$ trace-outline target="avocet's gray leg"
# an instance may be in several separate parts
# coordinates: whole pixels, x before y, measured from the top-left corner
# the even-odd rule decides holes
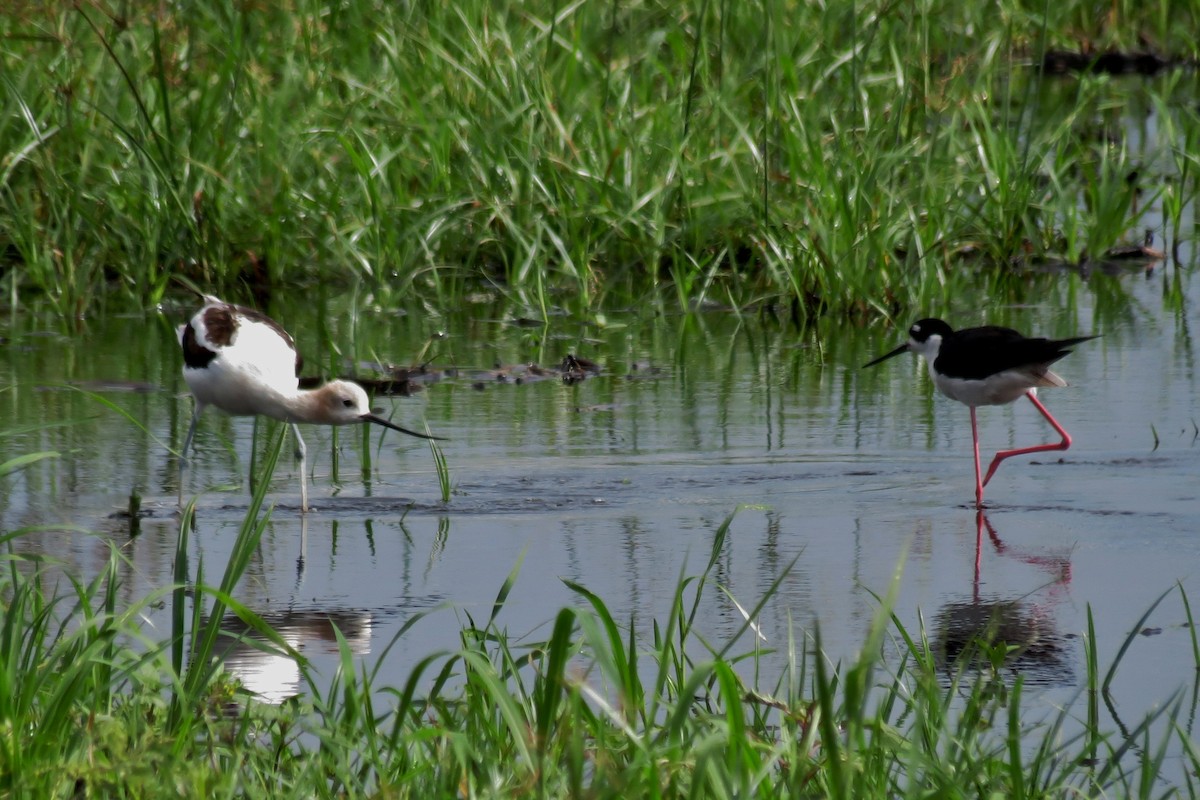
[[[189,429],[179,457],[178,490],[178,506],[182,509],[184,486],[184,473],[188,463],[188,453],[192,443],[199,419],[206,406],[198,401],[195,404],[194,411]]]
[[[301,504],[301,511],[306,513],[309,509],[308,503],[307,482],[306,457],[306,446],[297,425],[293,422],[291,426],[296,440],[297,452],[300,462]]]

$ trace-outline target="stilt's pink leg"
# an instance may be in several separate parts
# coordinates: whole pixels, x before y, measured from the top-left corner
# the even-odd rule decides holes
[[[971,405],[970,412],[972,430],[976,484],[976,503],[977,509],[981,509],[983,504],[983,486],[986,481],[981,481],[981,473],[979,453],[979,441],[977,429],[976,408]]]
[[[977,509],[976,522],[977,520],[977,533],[973,588],[973,598],[976,603],[980,601],[981,570],[981,555],[984,525],[985,527],[986,519],[983,509],[981,507]]]
[[[982,486],[986,486],[1002,461],[1010,457],[1039,452],[1069,449],[1072,439],[1065,430],[1052,416],[1042,403],[1038,400],[1034,391],[1030,390],[1025,395],[1062,438],[1060,443],[1051,443],[1024,448],[996,452],[987,473],[982,482]]]

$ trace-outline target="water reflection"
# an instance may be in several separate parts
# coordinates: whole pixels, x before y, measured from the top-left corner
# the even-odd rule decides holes
[[[896,613],[907,626],[931,611],[929,632],[948,659],[960,657],[964,639],[990,623],[1020,649],[1005,668],[1043,681],[1050,703],[1072,700],[1072,638],[1095,619],[1099,663],[1110,663],[1132,623],[1178,578],[1193,598],[1200,592],[1195,411],[1200,379],[1190,321],[1200,293],[1189,272],[1167,267],[1150,276],[1010,275],[992,297],[959,297],[943,311],[958,324],[997,323],[1059,336],[1100,329],[1105,337],[1075,353],[1070,373],[1077,384],[1054,395],[1054,411],[1077,438],[1070,452],[997,474],[999,504],[973,526],[959,504],[969,499],[970,434],[952,403],[936,394],[919,363],[887,375],[858,371],[883,333],[830,318],[803,330],[762,316],[724,312],[677,318],[651,311],[611,312],[604,327],[557,315],[532,339],[504,310],[471,306],[446,314],[373,312],[341,302],[265,309],[299,332],[301,350],[330,375],[366,360],[410,364],[434,327],[445,332],[430,363],[464,370],[499,364],[554,364],[573,351],[606,366],[585,380],[488,380],[482,392],[466,377],[442,380],[411,398],[378,398],[406,418],[424,418],[452,440],[444,448],[455,492],[443,503],[426,448],[387,438],[313,430],[309,479],[321,492],[307,526],[296,512],[296,465],[282,458],[269,495],[276,510],[235,597],[262,615],[327,678],[339,668],[328,620],[348,629],[369,619],[372,646],[362,628],[363,661],[379,671],[380,685],[400,685],[417,657],[459,645],[460,612],[485,620],[509,571],[522,564],[502,616],[513,635],[543,636],[559,605],[581,602],[559,578],[585,586],[607,602],[614,619],[647,628],[670,613],[677,582],[707,565],[715,530],[742,505],[713,568],[714,584],[696,615],[706,639],[722,642],[744,626],[729,596],[751,609],[790,563],[795,565],[757,620],[773,649],[756,667],[762,686],[778,678],[788,637],[803,638],[819,621],[822,647],[833,661],[852,657],[879,610],[874,599],[899,584]],[[52,554],[64,574],[93,576],[108,563],[112,542],[121,548],[119,601],[128,604],[171,587],[178,529],[173,517],[177,484],[169,445],[183,440],[190,407],[180,376],[174,326],[187,309],[154,318],[94,318],[84,336],[41,336],[55,321],[19,314],[0,320],[0,334],[15,344],[0,350],[0,407],[10,434],[0,441],[0,459],[48,450],[59,454],[0,478],[0,533],[24,529],[11,546],[31,558]],[[194,464],[204,493],[188,556],[193,569],[217,575],[247,511],[246,488],[270,436],[254,436],[253,421],[216,416]],[[1168,688],[1193,679],[1189,630],[1164,624],[1162,635],[1135,640],[1111,685],[1123,708],[1150,708]],[[232,665],[264,696],[283,697],[305,680],[294,664],[230,640]],[[1042,420],[999,408],[982,421],[981,436],[999,446],[1026,440]],[[109,518],[136,491],[142,495],[140,535],[130,537],[130,517]],[[123,415],[80,391],[37,388],[67,381],[91,381]],[[434,623],[403,627],[417,612],[445,602],[454,606]],[[148,382],[163,392],[112,391],[113,379]],[[404,627],[404,643],[378,665],[383,646]],[[146,613],[166,632],[168,614],[154,606]],[[331,352],[325,342],[353,343],[354,352]]]
[[[1022,676],[1027,683],[1043,685],[1071,685],[1075,681],[1072,641],[1059,630],[1057,609],[1071,580],[1071,552],[1049,552],[1037,549],[1011,547],[1003,541],[984,511],[976,512],[976,546],[972,595],[970,601],[954,601],[944,604],[935,615],[933,647],[940,666],[948,672],[958,667],[983,667],[990,663],[1011,677]],[[1030,593],[1008,596],[984,596],[981,587],[985,537],[995,554],[1032,566],[1046,575],[1049,582]]]
[[[226,668],[237,677],[245,688],[263,702],[278,704],[301,692],[301,667],[293,656],[283,651],[235,615],[228,615],[222,619],[222,634],[218,637],[215,652],[223,658]],[[371,653],[374,618],[369,610],[335,609],[293,609],[261,615],[261,619],[282,638],[285,644],[301,656],[307,658],[315,654],[335,655],[339,652],[338,633],[344,638],[351,652],[360,657]]]

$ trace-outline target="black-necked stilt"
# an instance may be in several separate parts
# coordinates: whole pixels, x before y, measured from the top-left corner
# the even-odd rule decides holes
[[[422,439],[439,439],[401,427],[372,413],[366,392],[358,384],[337,379],[311,391],[299,389],[298,376],[303,362],[290,335],[273,319],[255,310],[231,304],[210,295],[203,295],[204,306],[177,332],[184,359],[183,375],[195,399],[195,410],[180,457],[180,492],[188,453],[201,413],[210,405],[232,415],[261,415],[291,424],[301,464],[301,511],[308,511],[307,479],[305,467],[306,448],[296,423],[335,425],[373,423]]]
[[[1067,382],[1050,370],[1049,366],[1069,353],[1068,347],[1097,337],[1086,336],[1057,340],[1026,337],[1014,330],[996,326],[970,328],[956,331],[941,319],[927,318],[914,323],[909,330],[908,342],[863,366],[870,367],[909,350],[925,358],[931,378],[941,393],[970,407],[976,479],[976,506],[983,507],[983,490],[1002,461],[1013,456],[1052,450],[1066,450],[1071,445],[1071,437],[1036,397],[1036,389],[1044,387],[1065,387]],[[986,474],[981,477],[976,412],[978,406],[1010,403],[1025,395],[1062,438],[1060,442],[997,452]]]

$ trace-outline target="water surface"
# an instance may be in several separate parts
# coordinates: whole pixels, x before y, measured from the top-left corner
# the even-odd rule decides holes
[[[789,633],[811,637],[819,620],[823,648],[834,660],[855,654],[884,595],[896,585],[896,615],[912,629],[923,623],[940,651],[955,654],[966,631],[998,611],[1011,638],[1031,644],[1009,667],[1039,688],[1048,709],[1073,701],[1085,677],[1081,639],[1092,607],[1103,667],[1147,608],[1177,583],[1200,599],[1196,356],[1190,326],[1195,293],[1189,274],[1167,264],[1147,275],[1050,276],[1039,279],[1036,305],[938,310],[960,325],[999,322],[1053,337],[1100,333],[1059,365],[1072,386],[1041,395],[1076,440],[1070,451],[1008,460],[988,488],[985,518],[974,512],[968,410],[934,393],[921,362],[908,356],[864,372],[859,365],[901,341],[902,331],[827,321],[802,331],[770,314],[724,310],[673,316],[632,310],[608,312],[605,326],[561,315],[538,327],[514,323],[521,310],[484,301],[447,316],[427,309],[369,309],[334,296],[318,309],[283,302],[268,310],[293,331],[315,374],[367,373],[369,362],[411,363],[419,357],[455,371],[411,397],[376,399],[398,422],[441,434],[455,492],[443,503],[428,446],[391,432],[307,427],[315,511],[302,525],[296,467],[285,458],[271,484],[272,519],[238,595],[328,674],[336,667],[334,623],[369,663],[412,615],[444,606],[413,627],[383,665],[383,682],[399,685],[416,659],[456,644],[461,622],[486,620],[503,579],[520,562],[520,576],[501,619],[515,639],[543,637],[558,606],[580,602],[562,579],[583,584],[604,598],[618,618],[643,626],[666,614],[678,576],[702,570],[721,522],[737,511],[713,575],[747,609],[794,563],[757,622],[768,647],[785,647]],[[175,542],[176,448],[192,413],[173,334],[191,305],[181,297],[179,305],[67,324],[44,316],[13,313],[4,319],[0,402],[5,418],[4,457],[45,450],[59,453],[0,481],[0,530],[30,529],[12,543],[17,552],[52,555],[74,574],[95,574],[115,542],[130,559],[121,594],[132,601],[170,583]],[[268,426],[211,413],[202,421],[185,493],[200,496],[191,563],[222,568],[246,509],[252,456],[266,446]],[[1118,722],[1129,725],[1195,679],[1189,632],[1178,594],[1164,602],[1126,656],[1113,687]],[[1054,439],[1029,403],[980,410],[984,451]],[[232,662],[249,686],[275,700],[299,690],[296,665],[248,651]],[[579,381],[515,379],[513,365],[555,365],[570,353],[595,360],[601,372]],[[704,635],[719,643],[742,627],[743,617],[726,595],[710,590],[701,616]],[[122,511],[132,491],[142,495],[146,514],[135,537]],[[784,662],[768,653],[761,664],[764,688],[770,689]],[[1170,287],[1188,299],[1182,306],[1165,302]]]

